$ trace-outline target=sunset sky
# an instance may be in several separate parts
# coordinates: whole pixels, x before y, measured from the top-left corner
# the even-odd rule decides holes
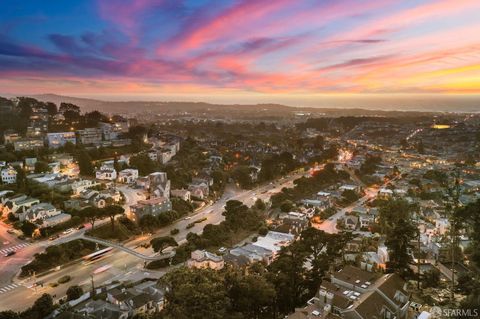
[[[293,97],[313,97],[319,94],[346,96],[358,94],[402,94],[439,93],[480,94],[480,0],[419,1],[377,0],[373,1],[297,0],[208,1],[154,0],[25,0],[21,1],[2,1],[0,13],[0,92],[20,94],[51,93],[81,96],[130,97],[200,96],[218,95],[243,101],[246,97],[259,96],[283,97],[287,100]]]

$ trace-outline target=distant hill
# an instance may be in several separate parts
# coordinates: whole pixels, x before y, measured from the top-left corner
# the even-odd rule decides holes
[[[31,95],[31,97],[44,102],[52,102],[58,105],[62,102],[75,104],[81,107],[85,111],[89,111],[97,109],[100,109],[110,102],[91,99],[74,97],[58,95],[54,94],[41,94],[39,95]]]
[[[202,102],[182,102],[168,101],[164,102],[158,101],[104,101],[100,100],[74,97],[51,94],[30,95],[29,96],[43,102],[52,102],[58,105],[62,102],[71,103],[80,106],[83,111],[88,111],[97,110],[109,113],[123,113],[147,111],[177,112],[180,111],[197,112],[220,108],[224,111],[230,108],[237,110],[241,108],[249,109],[254,108],[260,108],[264,110],[281,111],[290,111],[297,110],[297,108],[278,104],[258,104],[246,105],[234,104],[230,105],[220,104],[213,104]]]
[[[182,112],[199,114],[219,112],[232,115],[242,113],[261,113],[265,116],[281,117],[287,114],[300,113],[311,113],[312,115],[347,116],[377,115],[382,116],[404,116],[410,114],[430,114],[438,112],[479,112],[480,97],[446,97],[440,100],[420,99],[413,100],[391,99],[381,99],[371,100],[361,98],[346,100],[341,104],[337,101],[325,99],[321,101],[314,107],[306,107],[288,106],[280,104],[215,104],[202,102],[154,101],[109,101],[52,94],[40,94],[38,95],[26,95],[45,102],[52,102],[58,105],[62,102],[71,103],[80,106],[84,112],[96,110],[107,113],[119,113],[123,114],[145,112],[177,114]],[[16,97],[12,94],[0,94],[5,97]]]

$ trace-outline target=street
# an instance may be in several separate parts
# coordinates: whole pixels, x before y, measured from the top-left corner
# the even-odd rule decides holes
[[[9,309],[16,310],[23,310],[30,306],[43,292],[58,296],[57,299],[63,297],[67,288],[72,285],[80,285],[86,290],[91,289],[91,275],[94,270],[106,265],[111,266],[108,270],[94,277],[95,286],[110,281],[117,280],[132,272],[145,273],[151,274],[155,272],[158,277],[164,273],[143,269],[143,261],[129,254],[115,249],[106,257],[97,262],[87,265],[78,262],[36,279],[29,278],[11,283],[12,279],[22,266],[37,253],[42,252],[44,248],[53,244],[59,244],[74,239],[81,238],[89,226],[66,236],[61,237],[53,241],[44,241],[33,244],[20,251],[15,255],[7,258],[12,258],[6,264],[12,263],[11,267],[6,267],[6,271],[1,271],[2,285],[11,288],[2,290],[0,285],[0,311]],[[211,205],[207,206],[192,214],[189,219],[184,218],[168,226],[162,228],[151,236],[142,236],[127,243],[126,247],[138,250],[147,255],[154,253],[151,249],[138,248],[142,243],[150,241],[153,237],[164,236],[169,236],[172,229],[178,229],[179,233],[173,236],[177,242],[183,242],[189,232],[201,233],[205,224],[217,224],[224,221],[223,208],[228,200],[238,200],[250,207],[259,198],[263,200],[268,200],[272,194],[279,192],[283,187],[293,187],[293,181],[305,173],[294,173],[273,183],[261,186],[252,190],[242,190],[233,185],[229,185],[220,199]],[[67,274],[72,277],[70,282],[50,288],[49,283],[54,283]],[[43,282],[44,286],[36,289],[27,287],[32,285],[34,280]],[[131,192],[126,196],[126,200],[129,205],[135,200],[135,195]],[[192,228],[186,229],[187,225],[201,218],[207,218],[203,222],[195,224]],[[103,223],[98,221],[95,225]],[[5,259],[1,263],[3,267]]]

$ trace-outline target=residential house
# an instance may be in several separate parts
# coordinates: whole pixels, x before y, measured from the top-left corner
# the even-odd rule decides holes
[[[113,168],[108,167],[104,166],[101,166],[100,169],[96,170],[95,175],[96,173],[96,179],[103,180],[108,180],[112,181],[116,180],[117,176],[117,173],[115,169]]]
[[[339,190],[342,192],[347,190],[352,191],[359,193],[361,190],[360,186],[354,185],[347,185],[349,184],[340,186]]]
[[[1,179],[2,183],[7,184],[15,184],[17,180],[16,177],[17,177],[17,173],[16,169],[11,166],[8,166],[8,167],[1,170]]]
[[[163,172],[155,172],[148,175],[149,183],[149,190],[150,194],[154,197],[161,197],[169,199],[170,197],[170,192],[171,184],[167,177],[167,173]]]
[[[344,218],[345,229],[346,228],[350,230],[354,230],[356,229],[358,225],[359,219],[357,216],[353,215],[346,215]]]
[[[95,180],[85,179],[81,179],[71,183],[71,189],[74,196],[79,195],[83,190],[94,187],[100,185],[100,183]]]
[[[37,158],[35,157],[29,157],[24,159],[25,166],[25,170],[29,172],[33,172],[35,169],[35,165],[37,162]]]
[[[209,188],[208,184],[204,181],[195,181],[197,182],[193,182],[188,185],[188,189],[191,193],[191,195],[200,199],[203,199],[209,196]]]
[[[351,266],[346,266],[341,270],[332,274],[330,280],[331,281],[323,280],[316,298],[310,303],[316,305],[320,316],[330,313],[342,318],[350,319],[393,318],[403,319],[407,317],[410,303],[408,294],[405,289],[406,283],[401,277],[395,274],[390,274],[382,275],[362,270],[359,268]]]
[[[358,219],[359,217],[359,224],[361,229],[367,229],[375,222],[375,218],[373,215],[367,214],[362,214],[359,214]]]
[[[31,207],[22,214],[18,214],[21,220],[26,220],[40,225],[40,228],[50,227],[67,221],[71,219],[71,215],[64,213],[57,209],[52,205],[48,203],[39,203]]]
[[[84,307],[79,310],[79,313],[84,314],[83,318],[108,319],[125,319],[129,318],[129,309],[122,309],[116,305],[100,299],[97,299],[87,302]]]
[[[155,162],[158,161],[158,152],[155,150],[150,150],[147,152],[147,156],[148,156],[150,160]]]
[[[13,143],[15,151],[32,150],[38,149],[44,147],[44,143],[43,139],[39,138],[24,138],[16,140]]]
[[[146,200],[140,200],[136,205],[130,206],[131,213],[134,215],[133,217],[135,221],[139,221],[142,216],[149,215],[157,216],[160,214],[171,210],[172,206],[171,201],[167,198],[161,197],[157,197],[152,199]]]
[[[30,197],[26,195],[16,195],[16,196],[9,198],[5,199],[3,204],[4,204],[3,212],[6,214],[11,213],[12,213],[18,217],[18,214],[22,213],[29,208],[36,204],[39,204],[40,202],[38,199]]]
[[[393,190],[386,188],[381,188],[378,193],[377,197],[381,199],[388,199],[392,197],[394,193]]]
[[[151,314],[160,312],[164,306],[164,291],[153,281],[146,281],[128,289],[124,288],[115,288],[107,292],[107,300],[112,304],[124,311],[128,311],[129,317],[144,314]]]
[[[76,139],[75,132],[59,132],[57,133],[47,133],[46,140],[47,138],[47,143],[49,148],[58,148],[64,146],[68,142],[74,144],[76,144]]]
[[[173,149],[167,148],[163,148],[157,152],[157,159],[160,163],[164,165],[170,161],[176,154],[175,150]]]
[[[177,189],[175,190],[171,190],[171,196],[174,197],[180,198],[185,201],[187,201],[187,202],[191,200],[191,193],[189,190],[181,189]]]
[[[118,182],[128,184],[136,182],[139,176],[139,173],[137,169],[133,169],[130,168],[122,170],[118,173]]]
[[[222,256],[219,256],[204,250],[196,250],[191,253],[191,258],[187,262],[187,266],[190,268],[209,268],[215,270],[221,270],[224,266],[224,261]]]
[[[258,237],[256,242],[239,247],[230,250],[226,257],[227,260],[237,259],[230,256],[238,257],[242,256],[247,259],[251,263],[260,261],[266,263],[268,266],[277,256],[282,247],[288,246],[295,239],[295,235],[271,231],[270,231],[264,236]]]
[[[18,133],[14,131],[9,129],[4,132],[4,144],[9,144],[13,143],[21,138],[21,135]]]
[[[102,140],[102,130],[99,128],[85,128],[85,129],[77,131],[78,139],[78,140],[81,144],[88,145],[97,145],[101,144]]]

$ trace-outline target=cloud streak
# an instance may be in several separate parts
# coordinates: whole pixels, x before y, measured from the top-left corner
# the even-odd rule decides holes
[[[254,1],[230,0],[226,1],[120,0],[105,1],[97,0],[79,8],[71,3],[62,3],[64,12],[80,12],[85,15],[77,24],[64,22],[73,16],[55,15],[42,7],[32,4],[24,8],[15,24],[10,17],[0,24],[0,74],[2,86],[26,93],[39,88],[49,92],[74,94],[78,92],[113,92],[125,90],[146,94],[167,90],[186,92],[219,92],[283,94],[410,92],[480,93],[480,57],[480,24],[474,15],[480,8],[480,2],[476,0],[406,2],[384,0],[378,1],[323,1],[303,0]],[[19,10],[15,5],[6,3],[5,15]]]

